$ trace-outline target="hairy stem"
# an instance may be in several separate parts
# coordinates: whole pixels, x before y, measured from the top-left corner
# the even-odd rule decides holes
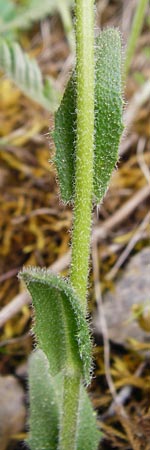
[[[81,302],[84,311],[86,311],[86,296],[88,273],[90,242],[92,203],[93,181],[94,136],[94,7],[93,9],[94,0],[76,0],[76,52],[77,62],[76,66],[77,86],[77,137],[76,160],[76,175],[74,221],[72,244],[71,282]],[[76,450],[76,434],[80,384],[80,377],[75,368],[73,376],[64,376],[64,383],[63,410],[63,417],[61,422],[60,437],[60,450]]]
[[[71,276],[71,282],[79,297],[84,310],[86,310],[86,296],[88,273],[91,225],[92,196],[93,186],[93,167],[94,145],[94,33],[93,6],[94,0],[76,0],[76,43],[77,61],[76,66],[77,88],[77,137],[76,160],[76,177],[75,196],[74,219],[74,223],[72,241],[72,253]]]
[[[76,450],[77,424],[78,411],[78,407],[80,388],[80,375],[75,373],[64,377],[64,382],[63,403],[63,407],[62,411],[61,424],[59,440],[59,450]]]
[[[133,55],[134,55],[135,50],[138,38],[140,34],[142,28],[146,6],[148,2],[148,0],[138,0],[137,5],[137,7],[134,18],[131,32],[127,45],[126,56],[125,60],[124,79],[125,79],[128,74]]]

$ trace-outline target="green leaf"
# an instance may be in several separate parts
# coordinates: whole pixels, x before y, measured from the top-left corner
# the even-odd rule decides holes
[[[41,0],[28,0],[25,6],[17,6],[9,0],[6,0],[7,8],[2,5],[2,13],[4,10],[5,14],[3,13],[1,21],[1,33],[7,32],[13,29],[25,29],[31,27],[32,23],[36,21],[41,20],[49,14],[53,14],[57,11],[61,13],[61,8],[60,3],[64,2],[63,3],[63,8],[67,10],[72,6],[72,0]],[[1,11],[1,1],[5,4],[5,0],[0,0],[0,13]],[[13,15],[10,14],[11,9],[13,11]],[[9,14],[5,15],[8,9]]]
[[[46,84],[43,83],[42,76],[40,69],[35,59],[30,59],[28,55],[22,50],[18,43],[13,42],[12,44],[8,44],[6,40],[0,38],[0,69],[6,73],[22,92],[45,108],[50,111],[54,111],[56,108],[56,104],[58,99],[58,95],[55,90],[51,79],[46,80]]]
[[[123,128],[122,121],[121,75],[121,44],[119,32],[114,29],[105,29],[96,40],[96,46],[95,57],[96,61],[95,78],[95,139],[94,162],[94,189],[93,196],[96,203],[100,202],[106,192],[112,171],[117,161],[119,142]],[[57,168],[62,198],[65,203],[75,200],[74,199],[76,144],[76,122],[77,118],[76,103],[76,81],[74,72],[68,84],[59,108],[55,115],[55,127],[54,138],[56,149],[55,163]]]
[[[111,175],[118,158],[118,151],[120,139],[123,130],[122,119],[122,92],[121,69],[121,42],[119,32],[115,29],[106,29],[99,36],[96,43],[97,47],[96,60],[96,76],[95,99],[95,138],[94,181],[94,192],[96,201],[99,202],[103,197],[107,189]]]
[[[34,352],[30,358],[29,363],[29,385],[30,405],[29,426],[30,430],[28,442],[31,450],[57,450],[58,439],[59,425],[59,407],[56,396],[56,382],[58,381],[52,378],[49,373],[49,366],[47,358],[41,350],[39,350]]]
[[[103,434],[99,432],[97,428],[96,421],[96,414],[93,409],[92,406],[91,402],[86,391],[82,385],[81,389],[79,405],[79,416],[77,434],[78,432],[77,445],[77,450],[97,450],[99,442],[100,442],[102,435]]]
[[[54,139],[56,147],[56,153],[54,159],[57,168],[58,176],[60,184],[61,194],[62,198],[65,203],[72,200],[74,186],[75,184],[75,143],[76,137],[75,133],[76,125],[76,96],[75,83],[74,81],[75,75],[70,78],[62,100],[59,108],[55,115],[55,130],[53,134]]]
[[[3,22],[5,23],[12,19],[15,15],[15,12],[16,8],[14,3],[10,0],[0,0],[0,32],[1,30],[1,26],[3,26]]]
[[[63,377],[61,373],[53,378],[49,373],[49,366],[47,358],[41,350],[37,350],[30,356],[29,373],[30,412],[29,423],[30,430],[28,442],[31,450],[57,450],[58,436],[60,425],[60,420],[62,412],[63,384]],[[96,424],[96,416],[94,412],[89,398],[84,387],[81,386],[80,394],[78,423],[77,436],[77,450],[96,450],[102,434],[98,431]]]
[[[49,361],[51,374],[54,375],[63,369],[67,375],[74,367],[81,372],[86,382],[90,383],[91,355],[91,344],[88,326],[87,322],[81,309],[80,303],[70,283],[64,279],[53,274],[48,271],[34,268],[24,269],[20,276],[25,282],[32,297],[33,303],[35,310],[35,325],[34,330],[39,342],[39,345],[46,355]]]
[[[2,35],[3,31],[3,27],[7,27],[9,22],[14,20],[16,13],[16,7],[15,3],[10,0],[0,0],[0,32]],[[7,37],[14,40],[15,38],[15,31],[17,30],[8,30],[7,33]]]

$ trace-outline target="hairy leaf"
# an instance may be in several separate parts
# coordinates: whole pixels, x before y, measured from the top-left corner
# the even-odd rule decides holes
[[[72,365],[81,371],[86,382],[89,383],[90,379],[91,357],[91,344],[87,322],[81,309],[79,300],[69,282],[64,279],[53,274],[48,271],[39,269],[30,268],[24,270],[20,276],[25,282],[32,297],[33,303],[35,310],[35,325],[34,330],[39,342],[39,345],[45,353],[49,361],[51,374],[54,375],[63,369],[67,372],[69,367]]]
[[[29,365],[29,383],[30,405],[29,425],[30,429],[29,437],[28,442],[31,450],[57,450],[58,439],[59,425],[59,406],[57,401],[56,392],[56,381],[50,376],[49,371],[49,366],[47,358],[41,350],[39,350],[34,352],[30,358]]]
[[[30,412],[29,422],[30,430],[28,442],[31,450],[57,450],[58,434],[60,426],[60,420],[62,412],[63,382],[63,377],[61,373],[54,377],[51,377],[49,373],[49,366],[48,361],[45,355],[41,350],[38,350],[30,356],[29,373]],[[77,450],[82,450],[86,447],[86,450],[96,450],[102,434],[97,430],[96,421],[96,416],[94,412],[89,398],[84,387],[81,385],[79,405],[79,411],[77,433]]]
[[[96,46],[95,57],[96,61],[95,78],[95,135],[94,158],[94,189],[93,196],[96,203],[100,202],[106,192],[112,171],[117,161],[119,142],[123,127],[122,124],[122,109],[121,86],[121,45],[119,32],[114,29],[105,29],[96,40]],[[56,147],[56,153],[55,160],[58,173],[61,193],[64,202],[69,202],[74,200],[75,161],[76,155],[76,131],[77,112],[76,85],[75,72],[74,72],[66,88],[61,104],[55,116],[55,126],[54,139]],[[71,107],[71,112],[69,106]]]
[[[95,147],[94,170],[94,194],[97,202],[99,202],[103,197],[105,193],[113,170],[118,158],[118,150],[121,134],[123,129],[122,120],[122,98],[121,91],[122,87],[121,76],[121,42],[119,32],[115,29],[106,29],[99,36],[96,43],[97,47],[96,54],[96,75],[95,98]]]
[[[80,398],[79,405],[79,416],[77,434],[78,438],[77,439],[77,450],[97,450],[102,434],[98,430],[96,424],[96,414],[94,411],[87,393],[83,386],[81,386]]]
[[[40,69],[35,59],[31,59],[21,48],[18,43],[8,44],[5,39],[0,39],[0,69],[2,70],[10,77],[20,90],[33,100],[37,102],[45,108],[50,111],[54,111],[56,108],[56,104],[58,96],[53,86],[51,79],[49,77],[43,84],[42,75]]]
[[[56,153],[54,159],[55,164],[56,164],[61,191],[61,195],[64,202],[68,202],[72,199],[74,183],[75,181],[75,138],[76,116],[75,112],[76,108],[76,93],[75,89],[74,76],[69,79],[69,81],[59,108],[55,116],[55,130],[53,134],[54,139],[56,146]]]

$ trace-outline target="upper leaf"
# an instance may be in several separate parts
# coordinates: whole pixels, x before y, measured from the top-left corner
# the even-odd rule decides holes
[[[68,8],[72,5],[72,0],[41,0],[27,0],[25,6],[16,6],[15,3],[10,0],[0,0],[0,13],[2,8],[1,23],[1,33],[7,32],[13,29],[29,28],[33,22],[41,20],[49,14],[52,14],[57,11],[61,13],[60,3],[64,2],[63,3],[64,10]],[[1,5],[2,2],[2,7]]]
[[[94,193],[96,202],[99,202],[103,197],[107,189],[110,178],[118,158],[118,151],[120,139],[123,130],[122,119],[122,92],[121,69],[121,43],[119,31],[115,29],[106,29],[98,36],[96,43],[96,73],[95,96],[95,147],[94,170]]]
[[[101,201],[107,189],[111,174],[117,160],[119,143],[123,127],[122,124],[122,109],[121,86],[121,45],[119,32],[114,29],[105,29],[96,40],[95,61],[95,132],[94,159],[94,190],[93,195],[94,199],[97,203]],[[55,116],[55,126],[54,139],[56,147],[56,152],[55,161],[58,173],[62,198],[66,202],[74,201],[75,171],[77,128],[77,105],[76,82],[75,72],[74,72],[67,86],[61,103]]]
[[[73,370],[74,367],[81,372],[87,384],[90,380],[91,358],[91,345],[88,325],[80,306],[79,300],[69,282],[64,279],[44,270],[30,268],[23,271],[20,276],[25,282],[29,291],[32,295],[33,305],[35,309],[35,325],[34,330],[39,342],[40,346],[45,353],[49,361],[51,374],[54,375],[63,369],[68,373],[69,370]]]
[[[51,79],[49,78],[45,85],[43,82],[42,75],[40,69],[35,59],[31,59],[21,48],[18,43],[13,42],[8,44],[6,40],[0,38],[0,67],[15,83],[19,89],[25,93],[29,97],[40,104],[45,108],[50,111],[54,111],[56,108],[57,99],[58,95],[54,88],[53,84]]]
[[[0,0],[0,34],[5,33],[5,31],[3,31],[3,26],[5,29],[5,27],[7,28],[9,22],[14,20],[16,13],[16,4],[10,0]],[[7,37],[9,37],[11,39],[15,39],[15,31],[17,30],[12,30],[8,29],[7,32]]]
[[[73,74],[69,81],[62,100],[58,110],[55,115],[55,130],[53,134],[54,139],[56,147],[56,153],[54,159],[57,169],[59,181],[60,182],[61,194],[63,201],[67,203],[68,201],[72,200],[75,178],[75,149],[76,141],[75,143],[76,135],[76,98],[75,79],[75,74]]]
[[[11,1],[13,0],[0,0],[0,26],[3,26],[3,23],[7,23],[10,20],[14,18],[16,9],[16,6],[14,2]]]

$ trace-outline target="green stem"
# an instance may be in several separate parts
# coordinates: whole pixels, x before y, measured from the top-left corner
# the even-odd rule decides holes
[[[78,411],[79,396],[80,390],[80,375],[75,373],[64,377],[64,384],[63,401],[63,405],[61,421],[61,425],[59,439],[59,450],[75,450],[76,448],[77,423]]]
[[[72,249],[71,282],[77,293],[84,311],[86,312],[86,297],[88,274],[90,243],[92,207],[93,177],[94,141],[94,6],[94,0],[76,0],[76,55],[77,61],[76,66],[77,88],[77,133],[75,195],[74,222],[72,241]],[[64,376],[63,416],[61,422],[60,434],[59,436],[60,450],[76,450],[76,440],[77,420],[79,400],[80,380],[80,375],[75,367],[73,376]]]
[[[93,169],[94,147],[94,19],[93,6],[94,0],[76,0],[76,44],[77,62],[76,66],[77,88],[77,137],[76,160],[76,176],[74,218],[74,223],[72,241],[72,254],[71,277],[71,282],[79,297],[84,310],[86,310],[86,297],[88,274],[90,242],[91,224],[92,197],[93,187]]]
[[[148,0],[139,0],[134,18],[131,32],[127,45],[126,56],[125,61],[124,80],[128,74],[133,55],[134,55],[135,50],[138,38],[140,34],[142,27],[144,19],[145,9],[148,2]]]

